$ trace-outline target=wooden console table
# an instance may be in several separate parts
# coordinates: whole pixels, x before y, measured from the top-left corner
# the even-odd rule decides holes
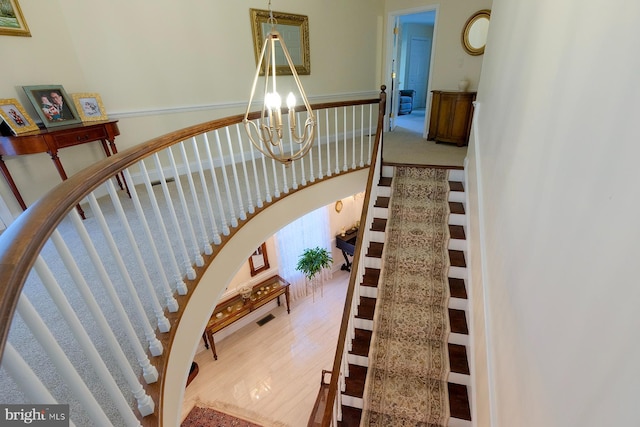
[[[28,209],[4,161],[4,156],[18,156],[45,152],[49,154],[62,180],[67,180],[67,175],[58,155],[59,149],[96,141],[100,141],[107,157],[117,153],[115,142],[115,137],[120,134],[117,124],[117,120],[88,123],[79,125],[58,127],[23,134],[15,136],[0,136],[0,171],[9,185],[14,196],[24,211]],[[123,177],[121,182],[120,175],[115,175],[121,189],[127,188]],[[83,219],[85,218],[84,213],[78,204],[77,209]]]
[[[345,262],[341,267],[341,270],[351,271],[352,262],[349,260],[348,255],[352,257],[354,256],[355,248],[357,240],[358,228],[354,227],[348,231],[346,231],[344,235],[340,234],[335,236],[336,242],[336,248],[341,249]]]
[[[246,299],[239,294],[222,301],[216,307],[206,327],[203,337],[206,349],[210,346],[215,360],[217,360],[217,356],[213,334],[236,322],[260,307],[277,298],[278,305],[280,305],[280,296],[284,294],[286,301],[287,313],[290,313],[290,304],[289,283],[277,274],[267,279],[252,287],[250,296]]]

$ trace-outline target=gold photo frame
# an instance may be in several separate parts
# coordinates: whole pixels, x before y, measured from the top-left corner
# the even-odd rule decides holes
[[[275,20],[275,25],[282,38],[293,61],[296,71],[298,75],[310,75],[309,23],[308,17],[304,15],[293,14],[273,11],[272,13]],[[270,10],[250,9],[251,24],[256,64],[258,63],[265,38],[271,28],[270,17]],[[292,74],[290,69],[280,47],[276,43],[276,75],[290,75]],[[260,75],[264,75],[264,63],[262,68]]]
[[[0,35],[18,36],[31,37],[31,34],[22,13],[18,0],[0,0]]]
[[[71,95],[77,111],[82,122],[102,121],[109,120],[100,96],[98,93],[72,93]]]
[[[62,85],[36,85],[34,86],[23,86],[23,89],[39,117],[47,128],[77,124],[82,123],[76,110],[71,97],[67,94]]]
[[[35,123],[28,115],[17,99],[10,98],[12,99],[0,99],[0,116],[14,134],[17,135],[29,132],[38,131],[39,127]]]

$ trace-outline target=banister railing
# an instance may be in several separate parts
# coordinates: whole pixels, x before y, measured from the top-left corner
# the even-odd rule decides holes
[[[379,98],[312,105],[318,120],[317,143],[306,157],[287,167],[267,158],[252,147],[241,128],[242,116],[233,116],[196,125],[149,140],[96,163],[68,178],[31,206],[0,237],[0,349],[3,371],[0,381],[11,377],[30,403],[55,403],[60,398],[50,391],[52,382],[63,382],[70,391],[60,392],[82,409],[78,425],[90,420],[101,426],[107,418],[112,424],[133,425],[161,423],[161,384],[166,366],[166,349],[189,296],[198,283],[199,277],[229,238],[257,212],[297,190],[333,176],[369,167],[373,150],[381,134],[385,92]],[[117,191],[111,180],[121,173],[132,195]],[[87,219],[82,221],[73,207],[88,202]],[[53,380],[48,372],[31,372],[42,362],[42,370],[55,371]],[[9,383],[0,393],[3,398],[13,387]],[[259,120],[257,112],[249,119]]]

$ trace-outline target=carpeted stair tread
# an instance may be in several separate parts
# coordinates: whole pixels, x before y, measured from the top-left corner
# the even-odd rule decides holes
[[[381,258],[384,246],[384,243],[378,242],[370,242],[369,245],[366,256],[368,257],[375,258]]]
[[[374,218],[370,229],[372,231],[384,232],[386,227],[387,221],[386,219],[382,218]]]
[[[348,353],[360,356],[368,356],[372,335],[372,331],[356,328],[354,332],[354,337],[352,340],[352,350]]]
[[[369,320],[373,320],[375,309],[376,299],[374,298],[364,297],[360,296],[360,302],[358,308],[358,312],[356,316],[358,318]]]
[[[466,240],[466,236],[465,234],[464,227],[460,225],[449,225],[449,230],[450,238],[453,239]]]
[[[452,333],[455,333],[468,335],[468,329],[467,325],[466,316],[464,310],[454,309],[448,308],[449,314],[450,328]]]
[[[377,287],[379,282],[380,274],[380,269],[366,267],[363,277],[361,285],[371,287]]]
[[[426,381],[430,379],[445,381],[450,370],[449,365],[447,343],[440,340],[414,338],[409,345],[405,336],[396,336],[392,335],[386,336],[376,335],[376,343],[378,350],[375,366],[371,367],[377,371],[384,371],[385,376],[411,377],[421,381]]]
[[[448,383],[448,387],[450,410],[450,417],[470,421],[471,421],[471,415],[469,402],[466,385]]]
[[[453,298],[467,299],[467,294],[464,279],[454,278],[449,277],[448,280],[449,284],[450,296]]]
[[[378,196],[374,205],[374,207],[381,208],[387,208],[389,207],[390,197]]]
[[[449,206],[449,209],[452,214],[460,214],[464,215],[465,213],[464,205],[462,203],[458,202],[448,202]]]
[[[462,182],[456,181],[450,181],[448,182],[450,190],[450,191],[455,192],[464,192],[464,186]]]
[[[440,340],[446,343],[449,330],[449,321],[447,317],[448,310],[441,305],[427,305],[416,302],[395,304],[391,309],[381,312],[377,318],[377,322],[378,327],[376,331],[377,335],[383,338],[391,339],[402,340],[413,345],[420,345],[423,341],[432,340]]]
[[[451,372],[467,375],[470,375],[470,373],[466,349],[465,345],[460,345],[456,344],[448,343],[449,360],[450,368]]]
[[[350,407],[352,406],[342,405],[342,420],[337,422],[339,427],[359,427],[362,414],[362,410],[358,408]]]
[[[346,388],[344,394],[354,397],[362,398],[364,393],[364,389],[365,381],[367,373],[367,367],[364,367],[352,364],[349,364],[349,376],[345,378],[345,384]]]
[[[453,250],[448,250],[449,253],[450,265],[456,267],[466,267],[466,263],[463,251]]]
[[[390,177],[380,177],[378,185],[381,186],[386,187],[390,187],[392,183],[392,178]]]

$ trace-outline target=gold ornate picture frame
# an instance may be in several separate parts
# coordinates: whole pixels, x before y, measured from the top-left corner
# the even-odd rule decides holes
[[[308,17],[304,15],[293,14],[273,11],[272,13],[275,20],[275,26],[284,41],[293,61],[296,71],[298,75],[310,75],[309,23]],[[266,37],[271,28],[271,24],[269,21],[270,13],[268,10],[250,9],[251,24],[256,64],[258,63],[263,45]],[[292,74],[290,69],[280,47],[276,43],[276,75],[290,75]],[[264,75],[264,69],[261,69],[261,75]]]
[[[22,13],[18,0],[0,0],[0,35],[18,36],[31,37],[31,34]]]
[[[33,86],[23,86],[23,89],[39,117],[47,128],[81,123],[79,116],[72,99],[66,92],[62,85],[37,85]]]
[[[15,135],[39,130],[39,128],[28,115],[17,99],[10,98],[12,99],[0,99],[0,116],[10,129]]]
[[[80,118],[84,122],[100,121],[109,120],[100,96],[98,93],[72,93],[71,95]]]

